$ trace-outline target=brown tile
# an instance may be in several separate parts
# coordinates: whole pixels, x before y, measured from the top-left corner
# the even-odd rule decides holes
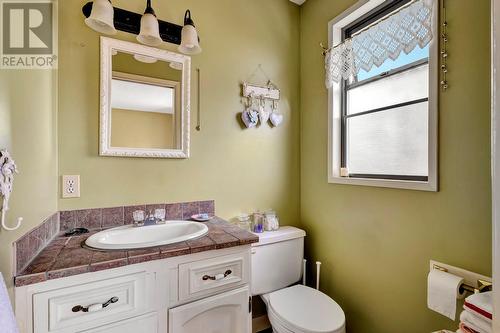
[[[47,219],[41,224],[33,231],[34,235],[41,241],[41,246],[44,246],[46,243],[49,237],[48,236],[48,222],[51,221]]]
[[[81,248],[64,248],[60,253],[53,265],[50,269],[51,271],[87,265],[91,264],[91,260],[93,252],[89,250]]]
[[[133,212],[137,210],[140,210],[145,211],[145,205],[138,205],[136,206],[128,206],[124,207],[124,223],[125,225],[132,224],[134,223],[133,216]]]
[[[199,214],[199,203],[197,202],[190,202],[188,203],[183,203],[182,206],[183,215],[183,219],[186,220],[190,219],[192,215]]]
[[[29,235],[26,235],[21,238],[15,242],[14,248],[16,252],[16,272],[21,272],[31,259],[29,240],[30,239]]]
[[[129,264],[136,264],[149,261],[156,260],[160,258],[160,249],[157,247],[153,247],[151,248],[139,249],[135,250],[131,250],[127,251],[128,261]]]
[[[232,236],[236,237],[239,241],[240,245],[244,245],[258,242],[259,240],[258,236],[252,233],[230,224],[227,221],[226,224],[223,228],[224,231]]]
[[[15,286],[18,287],[24,286],[37,283],[43,282],[47,280],[46,274],[44,273],[41,273],[37,274],[19,276],[15,277]]]
[[[95,229],[100,229],[102,224],[102,209],[87,209],[75,211],[76,223],[76,227],[86,228],[90,230]]]
[[[237,238],[225,232],[213,232],[208,235],[216,244],[216,248],[218,249],[232,247],[240,245],[240,240]]]
[[[249,244],[256,243],[259,241],[259,237],[249,232],[245,232],[245,230],[242,231],[244,232],[236,233],[230,233],[239,239],[240,240],[240,244],[243,245]]]
[[[62,247],[57,248],[53,247],[50,247],[43,250],[28,266],[23,272],[22,275],[27,275],[45,272],[50,268],[56,259],[58,255],[62,249]]]
[[[224,220],[217,216],[214,216],[211,220],[206,223],[208,223],[217,224],[227,226],[228,224],[232,226],[234,226],[233,225]]]
[[[199,202],[199,209],[200,213],[205,213],[211,215],[209,216],[214,216],[215,214],[215,201],[211,200],[209,201],[203,201]]]
[[[241,228],[235,225],[230,225],[229,223],[223,224],[216,224],[214,225],[210,223],[207,223],[207,225],[210,225],[217,230],[222,230],[230,234],[241,234],[239,233],[245,234],[249,232]],[[239,238],[236,236],[235,236],[235,237]]]
[[[123,251],[108,251],[104,252],[98,251],[94,251],[93,254],[91,262],[92,264],[97,263],[111,261],[121,259],[126,259],[127,257],[127,252]]]
[[[190,254],[190,249],[189,245],[185,242],[181,242],[179,243],[171,244],[161,247],[160,248],[160,256],[162,259],[172,257]]]
[[[155,254],[159,254],[160,250],[158,247],[150,247],[152,248],[148,248],[132,250],[127,251],[128,253],[128,257],[138,256]]]
[[[89,271],[89,265],[85,265],[83,266],[67,268],[56,270],[52,270],[48,272],[47,273],[47,279],[49,280],[67,277],[86,273]]]
[[[112,208],[106,208],[102,209],[102,228],[108,228],[120,226],[124,224],[124,208],[122,207],[114,207]]]
[[[165,204],[147,204],[145,208],[145,212],[149,214],[150,211],[153,215],[155,211],[157,209],[165,209]]]
[[[59,224],[60,226],[59,217],[59,213],[55,213],[51,218],[51,222],[49,232],[51,239],[56,236],[59,232]]]
[[[141,263],[151,261],[160,259],[160,254],[158,253],[156,254],[152,254],[137,256],[129,257],[128,259],[128,263],[129,265]]]
[[[82,246],[87,238],[91,235],[91,233],[87,233],[89,234],[86,234],[78,236],[74,236],[70,237],[65,246],[65,248],[71,248],[73,249],[82,248]]]
[[[67,231],[72,229],[75,228],[76,224],[75,215],[73,211],[64,211],[60,212],[60,230],[63,231]]]
[[[215,224],[207,222],[204,222],[204,224],[208,227],[208,231],[209,233],[216,232],[224,232],[224,226],[222,225]]]
[[[125,257],[124,259],[122,259],[107,261],[95,263],[92,263],[89,268],[90,272],[94,272],[99,271],[116,268],[128,265],[128,261]]]
[[[191,252],[191,253],[195,253],[200,252],[216,249],[216,244],[210,237],[206,236],[192,240],[186,241],[190,248]]]
[[[175,203],[173,204],[167,204],[165,208],[166,208],[166,219],[169,220],[182,220],[182,205],[179,203]]]
[[[56,237],[46,246],[49,247],[62,247],[66,245],[71,238],[72,237]]]
[[[31,260],[39,251],[44,245],[43,241],[40,237],[38,229],[33,232],[29,234],[29,258],[27,259]]]

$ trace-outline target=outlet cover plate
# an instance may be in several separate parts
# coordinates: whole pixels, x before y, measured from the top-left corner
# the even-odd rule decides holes
[[[80,196],[80,176],[78,175],[63,175],[62,178],[62,197],[65,198],[79,198]]]

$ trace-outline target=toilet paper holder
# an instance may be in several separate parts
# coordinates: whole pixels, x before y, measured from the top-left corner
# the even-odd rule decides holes
[[[463,283],[460,287],[460,293],[462,293],[465,291],[472,293],[480,293],[490,291],[492,290],[492,282],[481,279],[477,279],[477,287],[472,286],[466,283]],[[435,264],[433,264],[431,268],[436,269],[444,272],[448,272],[448,269],[439,265]]]

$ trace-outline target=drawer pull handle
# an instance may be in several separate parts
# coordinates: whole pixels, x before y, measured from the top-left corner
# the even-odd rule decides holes
[[[227,270],[224,274],[218,274],[214,276],[205,275],[201,278],[205,281],[208,280],[213,280],[215,281],[220,280],[225,278],[231,274],[232,274],[232,272],[231,270]]]
[[[87,306],[89,307],[84,307],[80,305],[75,306],[72,308],[72,312],[94,312],[99,311],[105,308],[111,304],[118,302],[119,298],[117,297],[112,297],[112,298],[107,301],[107,302],[100,304],[94,304]]]

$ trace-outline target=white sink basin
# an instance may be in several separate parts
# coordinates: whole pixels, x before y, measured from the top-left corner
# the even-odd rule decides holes
[[[204,223],[185,221],[166,221],[165,224],[137,227],[130,225],[119,227],[102,231],[91,236],[85,242],[87,246],[98,249],[112,250],[144,248],[165,245],[193,239],[204,235],[208,232],[208,228]]]

